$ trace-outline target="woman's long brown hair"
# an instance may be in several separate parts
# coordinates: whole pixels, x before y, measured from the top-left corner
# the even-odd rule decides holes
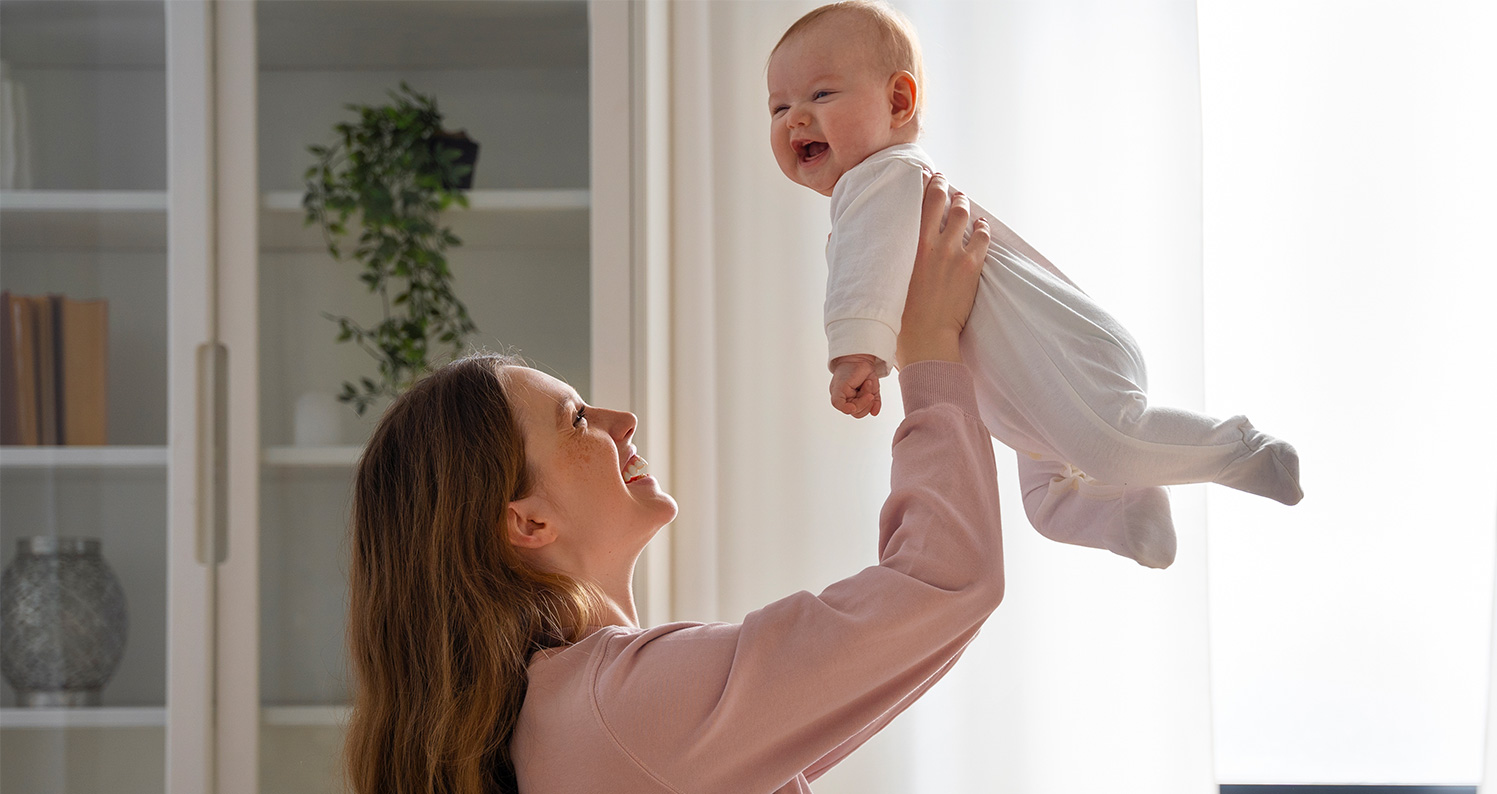
[[[519,362],[503,356],[478,355],[449,364],[417,383],[387,409],[358,465],[352,511],[348,640],[355,693],[346,744],[347,781],[354,794],[488,794],[518,791],[508,744],[526,694],[528,659],[537,650],[576,642],[591,621],[595,591],[585,584],[527,566],[507,540],[504,525],[507,504],[530,492],[520,425],[502,368]]]

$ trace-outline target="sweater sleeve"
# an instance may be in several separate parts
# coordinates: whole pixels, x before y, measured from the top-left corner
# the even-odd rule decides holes
[[[666,789],[682,792],[770,792],[803,773],[815,777],[860,744],[944,674],[1003,596],[1003,572],[996,474],[990,437],[977,415],[971,378],[964,365],[923,361],[900,372],[906,415],[893,441],[892,491],[880,515],[879,564],[831,585],[819,595],[799,592],[749,614],[742,624],[692,624],[612,637],[592,678],[597,714],[622,751]]]
[[[852,169],[840,179],[832,197],[832,231],[827,245],[828,281],[824,309],[825,328],[828,339],[828,361],[850,354],[871,354],[880,359],[879,377],[887,376],[894,354],[906,294],[918,245],[925,173],[921,166],[899,157],[870,160]]]

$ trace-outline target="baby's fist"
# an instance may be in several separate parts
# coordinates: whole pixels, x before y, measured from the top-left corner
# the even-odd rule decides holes
[[[831,402],[834,408],[855,418],[861,418],[870,414],[877,416],[881,408],[881,400],[879,392],[879,379],[875,376],[878,362],[874,356],[861,354],[839,357],[832,362],[832,376],[830,386]]]

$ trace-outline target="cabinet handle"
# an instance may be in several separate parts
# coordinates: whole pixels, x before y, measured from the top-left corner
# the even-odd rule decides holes
[[[197,387],[197,497],[198,501],[197,540],[197,560],[204,565],[222,564],[227,559],[227,430],[226,412],[227,398],[227,349],[222,343],[203,343],[197,349],[198,382]]]

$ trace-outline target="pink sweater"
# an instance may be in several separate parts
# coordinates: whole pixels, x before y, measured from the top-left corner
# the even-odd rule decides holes
[[[991,437],[977,415],[972,380],[964,365],[924,361],[899,372],[906,417],[893,438],[892,490],[880,517],[879,564],[829,586],[819,595],[799,592],[749,614],[741,624],[674,623],[646,629],[602,627],[574,645],[537,656],[531,663],[529,689],[511,744],[522,793],[561,792],[755,794],[810,792],[808,784],[885,726],[947,672],[1002,597],[1004,584],[998,496]]]

